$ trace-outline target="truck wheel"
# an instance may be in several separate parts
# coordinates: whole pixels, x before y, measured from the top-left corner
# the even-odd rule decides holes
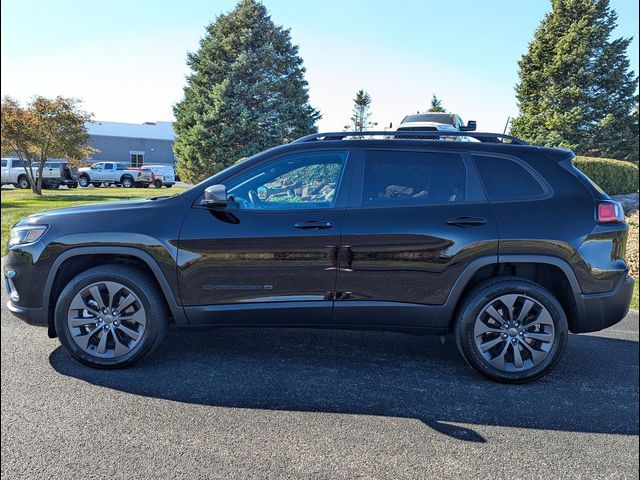
[[[161,188],[163,186],[163,182],[160,180],[155,180],[154,182],[154,186],[157,188]]]
[[[79,186],[85,188],[89,186],[90,185],[90,181],[89,177],[85,175],[81,175],[79,178],[78,182]]]
[[[27,189],[31,187],[30,181],[29,180],[26,175],[21,175],[18,179],[18,187],[22,189]]]
[[[72,189],[74,189],[78,187],[78,183],[74,182],[72,183],[67,184],[67,188]]]
[[[165,184],[166,189],[167,188],[170,188],[174,185],[171,183],[167,184]]]
[[[526,383],[541,377],[553,368],[561,358],[566,346],[568,335],[568,323],[563,309],[553,294],[537,283],[517,277],[498,277],[482,282],[468,295],[461,308],[456,323],[456,340],[459,351],[467,362],[480,373],[492,380],[504,383]]]
[[[128,177],[123,177],[121,181],[123,187],[126,188],[130,188],[134,187],[134,182],[132,178],[127,176]]]
[[[132,267],[119,264],[105,264],[84,271],[71,280],[61,293],[56,305],[54,320],[60,343],[70,355],[81,363],[98,368],[117,368],[129,366],[145,357],[160,344],[168,326],[168,311],[165,300],[154,279],[144,272]]]
[[[92,182],[91,184],[96,188],[100,187],[103,184],[100,182]]]

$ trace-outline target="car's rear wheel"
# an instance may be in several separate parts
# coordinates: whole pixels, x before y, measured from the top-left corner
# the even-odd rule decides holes
[[[116,368],[128,366],[144,358],[160,343],[166,331],[168,320],[167,308],[162,294],[154,280],[145,273],[133,267],[115,264],[109,264],[91,268],[72,279],[62,292],[57,302],[54,320],[57,334],[64,348],[73,358],[89,366],[100,368]]]
[[[160,180],[155,180],[154,182],[154,186],[157,188],[161,188],[163,186],[163,182]]]
[[[554,367],[560,359],[565,349],[568,335],[568,324],[564,311],[555,296],[540,285],[525,279],[514,277],[503,277],[488,280],[477,286],[469,295],[462,306],[456,322],[456,341],[461,354],[472,367],[485,376],[493,380],[506,383],[525,383],[541,377]]]
[[[125,188],[130,188],[134,187],[134,182],[132,178],[130,177],[123,177],[121,181],[122,186]]]

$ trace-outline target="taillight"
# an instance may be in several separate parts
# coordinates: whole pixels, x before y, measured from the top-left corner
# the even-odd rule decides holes
[[[598,222],[602,223],[623,222],[624,220],[624,212],[620,202],[610,201],[605,202],[600,202],[598,205]]]
[[[141,172],[138,172],[137,175],[137,177],[141,177],[142,173],[141,175]]]

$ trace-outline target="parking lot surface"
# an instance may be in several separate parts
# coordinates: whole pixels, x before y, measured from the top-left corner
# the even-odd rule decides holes
[[[3,288],[1,336],[2,478],[301,478],[306,479],[419,478],[638,478],[638,313],[632,311],[623,322],[599,334],[570,337],[567,355],[554,372],[533,384],[518,386],[499,385],[478,377],[460,358],[451,339],[442,346],[438,338],[376,332],[259,329],[247,330],[170,331],[162,347],[142,363],[125,371],[99,371],[82,366],[70,359],[55,340],[48,339],[44,329],[30,327],[11,316],[5,306],[7,298]]]

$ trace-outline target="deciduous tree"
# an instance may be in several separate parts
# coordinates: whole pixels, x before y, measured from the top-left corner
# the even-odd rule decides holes
[[[51,99],[36,95],[26,106],[22,106],[18,101],[10,97],[4,97],[1,106],[1,146],[3,154],[16,154],[25,164],[25,172],[28,177],[34,193],[41,195],[44,164],[48,158],[67,158],[77,161],[85,158],[96,150],[87,145],[89,138],[85,125],[91,118],[90,114],[80,109],[79,100],[61,97]],[[37,163],[36,173],[33,168],[33,163]]]

